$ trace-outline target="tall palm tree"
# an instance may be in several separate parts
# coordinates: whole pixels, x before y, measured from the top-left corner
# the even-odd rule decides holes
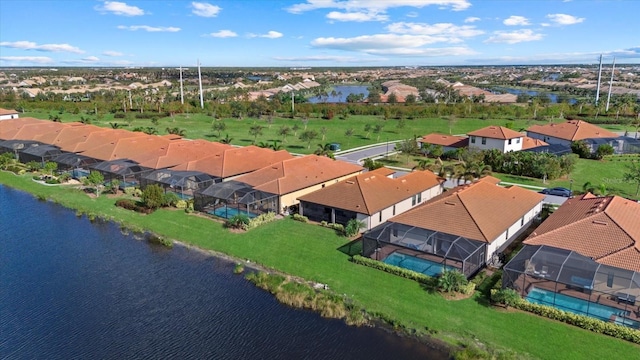
[[[233,138],[229,137],[229,134],[226,134],[225,138],[221,139],[220,138],[220,143],[224,144],[228,144],[230,145],[233,140]]]
[[[322,156],[326,156],[333,159],[334,157],[333,152],[331,149],[331,145],[330,143],[326,143],[324,144],[318,144],[317,148],[314,152],[314,154]]]

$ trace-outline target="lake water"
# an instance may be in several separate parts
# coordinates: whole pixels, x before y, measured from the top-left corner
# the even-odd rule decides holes
[[[530,90],[526,90],[504,87],[493,87],[492,90],[499,92],[506,93],[518,95],[524,93],[530,96],[536,97],[539,93],[538,91]],[[546,93],[550,100],[550,103],[557,104],[559,99],[557,94],[550,93]],[[568,101],[569,104],[574,104],[578,101],[574,98],[569,98]]]
[[[332,87],[332,91],[329,92],[329,96],[320,98],[316,97],[311,97],[307,99],[311,103],[345,103],[348,95],[353,94],[364,94],[365,99],[368,95],[367,86],[353,85],[337,85]],[[333,97],[331,94],[334,89],[336,93]]]
[[[349,327],[341,321],[324,319],[312,312],[292,309],[280,304],[270,294],[255,287],[241,276],[232,274],[233,264],[181,246],[168,249],[122,233],[117,225],[111,223],[91,222],[56,204],[36,200],[31,195],[0,185],[0,359],[345,359],[444,359],[448,357],[424,345],[389,333],[381,329]]]

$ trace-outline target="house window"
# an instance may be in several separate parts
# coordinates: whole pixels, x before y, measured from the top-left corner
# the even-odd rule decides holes
[[[393,208],[393,213],[392,213],[395,217],[396,213],[396,205],[394,205]]]
[[[414,205],[421,203],[421,193],[417,194],[412,197],[412,206],[416,206]]]
[[[471,136],[470,139],[471,143],[475,143],[476,142],[476,138],[475,136]]]
[[[417,195],[417,203],[421,203],[422,199],[421,198],[421,193],[420,193],[418,194]]]
[[[512,143],[512,139],[508,139],[508,145],[511,145]]]
[[[484,137],[482,137],[482,142],[481,140],[482,145],[486,145],[486,138]]]
[[[519,144],[521,140],[520,138],[517,138],[516,141],[517,144]]]
[[[382,211],[380,211],[379,214],[379,222],[382,222]]]
[[[524,224],[524,217],[522,217],[521,220],[521,226],[525,225]]]

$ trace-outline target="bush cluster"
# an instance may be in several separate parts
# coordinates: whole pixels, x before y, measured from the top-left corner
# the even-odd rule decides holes
[[[296,213],[292,215],[293,220],[294,220],[306,223],[307,222],[309,221],[307,217]]]
[[[115,205],[122,208],[146,214],[149,214],[153,212],[153,209],[148,208],[140,205],[135,201],[128,199],[120,199],[116,201]]]
[[[321,226],[326,227],[332,229],[341,234],[344,234],[345,232],[345,228],[342,224],[334,223],[329,223],[326,221],[322,221],[320,224]]]
[[[247,226],[247,230],[250,229],[255,228],[261,225],[272,222],[276,220],[276,214],[273,212],[268,212],[260,215],[250,220],[248,225]]]

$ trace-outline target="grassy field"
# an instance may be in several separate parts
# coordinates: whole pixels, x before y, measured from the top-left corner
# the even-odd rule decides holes
[[[148,229],[158,234],[189,243],[204,249],[219,251],[241,259],[247,259],[287,273],[327,284],[338,293],[347,295],[369,311],[383,314],[419,331],[431,330],[436,337],[452,343],[477,341],[496,349],[507,349],[517,353],[516,358],[563,359],[607,358],[629,358],[640,352],[640,347],[626,342],[518,311],[504,311],[487,306],[481,297],[455,301],[446,300],[437,293],[430,293],[417,283],[369,268],[353,264],[343,249],[348,240],[328,229],[287,219],[268,224],[241,234],[234,234],[224,229],[219,222],[173,210],[160,210],[150,215],[141,215],[114,206],[115,199],[104,196],[94,199],[77,190],[61,187],[48,187],[32,182],[29,175],[19,176],[0,171],[0,183],[32,193],[86,213],[101,214],[118,222]]]
[[[270,125],[266,119],[259,120],[250,118],[239,119],[223,119],[227,128],[219,134],[212,129],[213,117],[202,114],[183,114],[158,119],[158,125],[154,125],[150,119],[135,119],[132,113],[129,119],[113,119],[113,114],[106,114],[99,120],[92,119],[92,124],[104,127],[111,127],[110,123],[118,123],[127,126],[123,128],[131,130],[137,127],[155,127],[159,134],[167,134],[166,128],[176,128],[185,129],[187,138],[195,139],[199,138],[217,142],[228,134],[234,145],[246,145],[263,142],[283,141],[283,137],[277,134],[282,125],[292,128],[297,125],[299,129],[296,134],[292,132],[282,144],[285,150],[295,153],[312,153],[320,143],[341,143],[342,150],[387,141],[407,139],[435,132],[458,134],[463,134],[490,125],[505,126],[510,120],[500,120],[460,119],[453,121],[441,118],[405,120],[404,127],[399,128],[400,121],[393,119],[385,120],[381,117],[371,116],[350,116],[345,121],[336,117],[330,121],[311,117],[306,126],[308,130],[315,130],[319,136],[309,144],[300,140],[300,134],[304,131],[305,125],[302,119],[274,118]],[[519,120],[512,122],[514,129],[519,130],[542,122]],[[62,122],[80,121],[81,115],[65,113],[60,115]],[[262,134],[255,138],[249,134],[249,129],[254,123],[263,126]],[[46,112],[26,112],[20,116],[47,119],[50,114]],[[373,128],[377,125],[383,125],[382,131],[374,133]],[[367,134],[364,130],[366,124],[371,125],[372,130]],[[344,134],[349,129],[353,129],[353,135],[349,137]],[[324,141],[322,137],[323,127],[326,129]]]

